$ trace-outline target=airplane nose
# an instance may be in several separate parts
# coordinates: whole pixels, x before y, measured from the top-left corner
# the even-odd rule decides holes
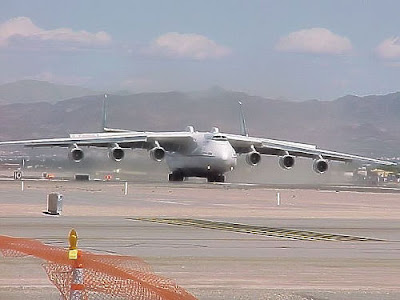
[[[229,154],[225,152],[224,153],[223,151],[222,156],[221,158],[225,161],[227,161],[229,158]]]
[[[221,155],[219,159],[219,163],[217,163],[221,171],[224,172],[233,170],[236,166],[236,158],[233,157],[229,155],[223,154],[225,155]]]
[[[228,157],[225,161],[225,163],[229,170],[233,170],[236,167],[237,161],[235,157]]]
[[[230,160],[231,169],[234,169],[232,168],[236,167],[237,163],[237,158],[236,157],[232,157]]]

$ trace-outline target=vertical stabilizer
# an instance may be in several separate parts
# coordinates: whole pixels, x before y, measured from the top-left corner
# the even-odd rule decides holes
[[[241,135],[245,136],[249,136],[248,131],[247,129],[245,120],[242,106],[242,102],[240,101],[238,101],[240,110],[240,131]]]
[[[129,132],[130,130],[121,129],[109,128],[107,125],[107,110],[108,104],[107,100],[108,96],[107,94],[104,94],[103,106],[102,117],[102,127],[101,131],[103,132],[107,132],[111,133],[112,132],[116,133],[121,132]]]
[[[102,117],[102,128],[101,130],[105,132],[107,127],[106,122],[107,124],[107,94],[104,94],[103,106]]]

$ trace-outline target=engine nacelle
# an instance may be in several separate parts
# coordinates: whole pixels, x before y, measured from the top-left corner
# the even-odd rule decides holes
[[[281,156],[279,159],[279,165],[284,169],[290,169],[294,166],[295,162],[295,157],[287,154],[288,155]]]
[[[321,174],[325,173],[328,169],[329,166],[328,161],[322,158],[320,158],[315,160],[314,159],[313,166],[313,170],[317,173]]]
[[[114,147],[109,149],[109,153],[108,154],[111,159],[117,162],[121,161],[124,157],[125,152],[124,151],[121,147],[117,146]]]
[[[72,148],[71,148],[68,155],[70,159],[76,162],[80,162],[84,157],[84,153],[82,149],[76,146]]]
[[[261,160],[261,156],[259,152],[255,151],[252,151],[246,155],[246,161],[249,165],[254,166],[258,164]]]
[[[159,146],[153,148],[149,151],[150,153],[150,157],[154,160],[159,162],[163,160],[165,157],[165,149]]]

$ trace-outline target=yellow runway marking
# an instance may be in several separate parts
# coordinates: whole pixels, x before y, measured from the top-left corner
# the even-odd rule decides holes
[[[335,241],[383,241],[385,240],[371,238],[336,234],[323,233],[310,231],[289,229],[258,226],[244,224],[212,221],[208,220],[193,219],[157,218],[131,218],[129,219],[172,225],[193,227],[217,230],[251,234],[290,239],[304,240]]]

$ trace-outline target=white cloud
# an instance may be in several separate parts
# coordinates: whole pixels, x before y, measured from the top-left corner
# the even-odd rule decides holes
[[[312,28],[310,29],[304,29],[299,31],[293,32],[286,36],[281,38],[276,45],[276,50],[290,52],[312,53],[317,54],[326,54],[337,55],[349,53],[353,49],[351,42],[348,38],[338,35],[325,28]]]
[[[200,60],[212,58],[220,58],[228,55],[232,52],[229,48],[219,45],[214,41],[207,38],[207,37],[197,34],[182,34],[175,32],[170,32],[160,36],[152,42],[150,49],[151,53],[173,57],[195,59]]]
[[[376,49],[376,52],[379,57],[385,59],[391,59],[400,58],[400,38],[398,37],[392,37],[387,39],[380,43]]]
[[[47,43],[49,42],[66,44],[71,46],[80,47],[78,46],[91,47],[104,46],[111,43],[111,36],[104,31],[100,31],[96,33],[91,33],[83,30],[75,31],[69,28],[61,28],[49,30],[45,30],[35,25],[29,17],[17,17],[0,24],[0,47],[5,47],[13,45],[13,42],[24,42]]]

